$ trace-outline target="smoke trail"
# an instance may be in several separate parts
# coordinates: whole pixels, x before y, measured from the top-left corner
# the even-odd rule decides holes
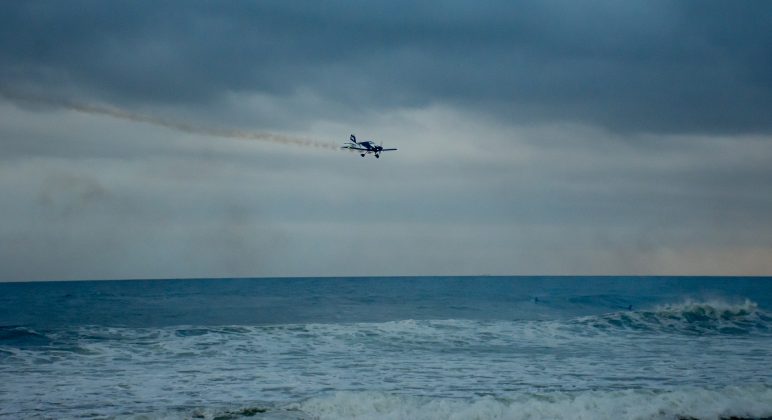
[[[338,146],[334,143],[272,133],[256,132],[201,126],[178,121],[174,121],[155,116],[137,113],[122,109],[108,106],[80,103],[63,99],[46,98],[37,96],[8,92],[0,89],[0,95],[9,99],[64,108],[70,110],[87,114],[104,115],[129,121],[154,125],[186,133],[225,138],[263,141],[282,144],[333,150],[340,150]]]

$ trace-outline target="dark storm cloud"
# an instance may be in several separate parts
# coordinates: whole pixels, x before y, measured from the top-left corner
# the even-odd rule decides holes
[[[730,2],[714,1],[579,2],[561,1],[415,3],[406,1],[330,2],[167,2],[31,1],[0,4],[0,87],[6,91],[32,91],[82,97],[129,106],[184,104],[204,108],[228,93],[239,92],[283,96],[306,90],[352,110],[373,110],[444,103],[478,110],[514,121],[574,121],[626,131],[727,133],[772,131],[772,33],[772,3],[761,1]]]

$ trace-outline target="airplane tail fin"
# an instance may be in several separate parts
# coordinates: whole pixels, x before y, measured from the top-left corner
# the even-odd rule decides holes
[[[354,143],[357,143],[356,138],[357,137],[353,134],[351,134],[350,137],[350,141]]]

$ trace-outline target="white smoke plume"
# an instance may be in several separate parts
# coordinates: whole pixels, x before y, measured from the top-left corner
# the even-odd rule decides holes
[[[138,113],[110,106],[82,103],[66,99],[50,98],[0,90],[0,96],[17,101],[57,107],[88,114],[104,115],[119,119],[158,126],[186,133],[225,138],[262,141],[283,144],[333,150],[341,150],[335,143],[273,133],[257,132],[237,130],[215,127],[210,127],[170,120],[162,117]]]

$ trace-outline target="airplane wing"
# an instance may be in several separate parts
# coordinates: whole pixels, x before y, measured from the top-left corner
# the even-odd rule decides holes
[[[382,151],[395,151],[399,149],[396,148],[386,148],[384,149],[380,150]]]

